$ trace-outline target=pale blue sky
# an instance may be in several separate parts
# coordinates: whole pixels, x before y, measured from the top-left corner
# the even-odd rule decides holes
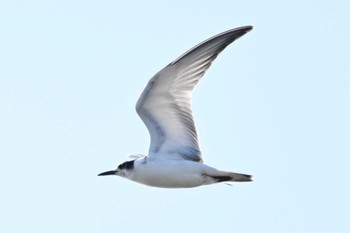
[[[194,1],[83,1],[75,0],[45,1],[0,1],[0,171],[1,183],[0,232],[94,233],[99,232],[236,232],[242,233],[259,232],[349,232],[350,100],[350,58],[349,3],[345,1]],[[194,92],[194,112],[205,162],[215,167],[254,175],[254,183],[229,186],[221,184],[190,189],[171,190],[148,187],[116,177],[97,177],[98,173],[112,168],[125,160],[128,153],[148,153],[149,135],[134,109],[136,101],[149,78],[164,66],[196,44],[220,32],[243,25],[254,25],[254,30],[232,44],[220,55]]]

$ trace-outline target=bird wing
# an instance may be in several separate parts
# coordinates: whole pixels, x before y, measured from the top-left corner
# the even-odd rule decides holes
[[[251,30],[253,26],[245,26],[221,33],[201,43],[188,51],[157,73],[154,77],[152,77],[143,91],[136,105],[136,111],[145,124],[150,134],[151,140],[149,151],[149,156],[171,156],[182,159],[194,161],[202,162],[201,152],[199,146],[197,134],[191,108],[191,102],[192,90],[221,51],[232,42]]]

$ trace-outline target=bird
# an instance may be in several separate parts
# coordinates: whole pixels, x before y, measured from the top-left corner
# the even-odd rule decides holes
[[[218,34],[202,42],[186,52],[162,69],[151,78],[138,99],[136,106],[136,111],[149,131],[151,140],[148,155],[133,154],[129,156],[129,160],[120,164],[114,169],[98,174],[98,176],[114,175],[125,178],[135,182],[150,186],[162,188],[190,188],[224,182],[248,182],[253,180],[251,175],[220,170],[203,163],[203,157],[199,145],[197,132],[191,108],[192,91],[219,54],[231,43],[253,29],[253,26],[242,26]]]

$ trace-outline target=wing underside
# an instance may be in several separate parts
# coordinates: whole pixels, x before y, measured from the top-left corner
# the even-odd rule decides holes
[[[164,68],[155,75],[148,83],[141,95],[136,106],[136,110],[148,129],[151,137],[151,144],[149,150],[150,156],[165,155],[183,159],[202,162],[201,152],[199,147],[198,138],[192,114],[191,105],[192,90],[221,51],[222,51],[232,42],[251,30],[252,26],[246,26],[227,31],[217,35],[205,41],[191,49]]]

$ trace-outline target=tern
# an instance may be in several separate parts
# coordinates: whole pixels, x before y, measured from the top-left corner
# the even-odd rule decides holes
[[[203,161],[191,108],[191,99],[193,89],[216,58],[228,45],[251,30],[253,26],[244,26],[226,31],[210,38],[191,49],[172,62],[152,77],[143,91],[136,104],[136,111],[148,129],[151,140],[148,156],[136,154],[129,156],[131,160],[122,163],[115,169],[101,173],[99,176],[112,175],[120,176],[145,185],[164,188],[188,188],[223,182],[247,182],[252,181],[252,176],[250,175],[219,170],[204,164]]]

